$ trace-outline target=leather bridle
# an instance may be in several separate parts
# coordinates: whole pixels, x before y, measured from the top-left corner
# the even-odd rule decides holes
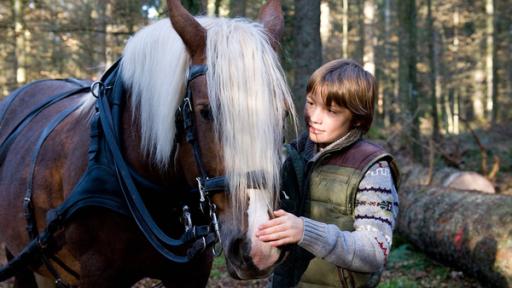
[[[221,242],[219,225],[216,213],[216,206],[211,200],[211,196],[217,193],[227,191],[226,186],[227,181],[225,176],[209,177],[206,171],[199,144],[197,137],[196,127],[194,123],[193,102],[193,95],[190,83],[195,79],[206,74],[207,70],[207,66],[203,64],[189,66],[189,75],[187,81],[185,96],[181,105],[177,112],[176,119],[176,123],[178,127],[182,125],[183,131],[185,135],[185,139],[187,143],[192,146],[193,155],[195,160],[196,166],[200,176],[196,177],[197,185],[197,190],[199,193],[199,206],[202,213],[209,219],[217,237],[217,243]],[[222,253],[222,248],[218,249],[213,249],[215,255],[218,256]],[[186,230],[191,229],[191,223],[186,225]]]
[[[192,223],[188,207],[183,207],[185,230],[184,234],[178,239],[174,239],[161,230],[151,216],[138,192],[127,164],[119,148],[119,134],[113,123],[117,117],[112,115],[121,113],[115,103],[121,103],[123,93],[116,93],[117,90],[122,89],[122,82],[120,78],[120,73],[113,73],[98,87],[112,87],[112,92],[109,98],[106,93],[107,89],[99,89],[97,105],[99,112],[101,125],[103,129],[105,138],[112,153],[119,182],[121,187],[128,207],[138,226],[148,240],[157,251],[169,260],[179,263],[186,263],[193,259],[196,254],[220,241],[220,233],[215,204],[211,200],[211,195],[225,190],[225,176],[209,178],[204,167],[196,135],[193,117],[192,94],[190,84],[195,78],[205,74],[207,65],[192,65],[190,70],[183,102],[180,109],[182,115],[186,141],[192,146],[194,156],[200,175],[197,179],[199,196],[199,208],[208,220],[210,224],[197,226]],[[173,247],[180,247],[191,245],[187,250],[186,255],[177,255],[168,248]],[[113,108],[110,110],[110,102],[114,103]],[[221,254],[218,249],[215,254]],[[116,79],[111,79],[114,74]]]

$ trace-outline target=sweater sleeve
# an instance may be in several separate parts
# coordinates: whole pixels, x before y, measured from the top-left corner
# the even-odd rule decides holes
[[[391,174],[388,163],[383,161],[375,164],[368,170],[359,185],[356,197],[354,231],[341,231],[336,225],[323,223],[304,217],[304,235],[299,245],[313,254],[334,264],[352,271],[365,272],[376,272],[384,266],[391,246],[393,230],[398,212],[398,195]]]

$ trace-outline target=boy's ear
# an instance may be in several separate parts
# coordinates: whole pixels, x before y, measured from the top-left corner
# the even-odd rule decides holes
[[[357,119],[354,119],[353,117],[352,122],[351,124],[352,128],[357,128],[361,127],[362,123],[361,124],[361,120]]]

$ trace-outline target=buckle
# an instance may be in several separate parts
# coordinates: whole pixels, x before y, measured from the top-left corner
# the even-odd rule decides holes
[[[182,220],[183,218],[183,223],[185,227],[185,231],[186,231],[190,230],[193,226],[190,210],[188,206],[186,205],[184,205],[182,209],[183,211]],[[195,228],[193,232],[195,234]],[[194,236],[195,239],[195,235]]]
[[[192,108],[191,102],[190,99],[191,98],[185,97],[183,101],[183,108],[188,107],[189,110],[187,111],[193,111]]]

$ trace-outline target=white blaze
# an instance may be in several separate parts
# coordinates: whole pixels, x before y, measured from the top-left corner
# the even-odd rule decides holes
[[[248,225],[247,239],[251,239],[251,250],[250,254],[252,258],[254,265],[261,270],[268,268],[274,264],[278,259],[280,254],[279,249],[272,247],[272,246],[261,241],[255,236],[258,226],[268,221],[269,219],[269,212],[270,206],[266,198],[263,190],[249,189],[249,206],[247,211],[249,227]]]

